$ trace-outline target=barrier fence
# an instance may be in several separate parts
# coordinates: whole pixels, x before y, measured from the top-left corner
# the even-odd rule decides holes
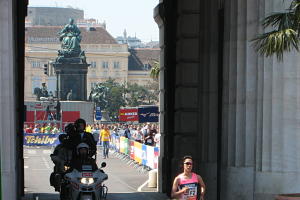
[[[139,165],[143,165],[152,169],[158,169],[158,164],[159,148],[157,147],[150,146],[137,142],[133,140],[130,140],[122,136],[117,136],[113,135],[111,139],[110,145],[110,149],[114,150],[117,153],[119,153],[133,161]],[[60,133],[55,134],[33,133],[28,134],[24,132],[24,146],[55,146],[59,144],[58,135],[59,137]],[[100,145],[99,141],[97,145]]]

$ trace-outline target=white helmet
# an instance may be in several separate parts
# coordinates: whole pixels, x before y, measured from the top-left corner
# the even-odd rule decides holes
[[[79,154],[80,156],[80,149],[84,148],[88,150],[86,151],[88,155],[89,153],[89,145],[88,145],[85,143],[79,143],[81,144],[77,145],[76,149],[77,147],[77,151],[76,151],[78,156]]]

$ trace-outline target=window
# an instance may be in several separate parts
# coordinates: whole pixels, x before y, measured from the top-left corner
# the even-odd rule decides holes
[[[120,67],[120,63],[117,61],[114,62],[114,67],[115,69],[119,69]]]
[[[91,63],[90,67],[92,68],[96,68],[96,61],[91,61]]]
[[[56,89],[56,77],[48,77],[47,80],[47,85],[46,83],[48,91],[50,94],[50,90],[54,96]]]
[[[150,68],[150,64],[146,63],[148,64],[144,64],[144,70],[149,70]]]
[[[95,87],[97,84],[98,83],[92,82],[91,83],[91,89]]]
[[[31,64],[32,68],[40,68],[41,67],[41,63],[38,61],[32,61]]]
[[[108,69],[108,62],[107,61],[103,61],[102,64],[102,68],[107,69]]]
[[[34,94],[34,89],[36,88],[40,88],[41,87],[41,83],[42,79],[39,77],[33,77],[32,80],[32,94]]]

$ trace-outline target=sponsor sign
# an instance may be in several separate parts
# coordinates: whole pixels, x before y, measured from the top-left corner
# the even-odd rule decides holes
[[[156,106],[152,106],[150,107],[142,107],[138,108],[138,115],[139,123],[152,122],[158,122],[159,120],[159,114],[158,107]]]
[[[134,142],[134,150],[135,158],[134,160],[140,164],[142,163],[142,144],[138,142]]]
[[[102,118],[101,108],[100,107],[96,107],[95,118],[97,120],[101,120]]]
[[[29,146],[55,146],[59,144],[60,143],[58,139],[59,134],[53,134],[33,133],[25,133],[24,135],[24,139],[23,144]]]
[[[142,164],[146,166],[147,166],[147,157],[148,151],[147,153],[148,147],[148,146],[143,144],[142,147]]]
[[[125,108],[127,109],[123,108],[125,109],[120,109],[119,112],[119,121],[136,121],[140,120],[138,118],[138,109],[136,108]]]

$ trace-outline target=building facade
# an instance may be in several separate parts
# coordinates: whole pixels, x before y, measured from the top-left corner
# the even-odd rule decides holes
[[[105,81],[110,77],[115,79],[121,83],[126,83],[128,74],[128,58],[129,54],[127,44],[118,44],[112,36],[102,27],[92,27],[88,26],[84,27],[80,27],[82,38],[81,45],[81,49],[85,51],[88,63],[91,64],[87,76],[87,96],[89,96],[91,89],[96,83]],[[51,64],[57,56],[57,52],[60,48],[60,43],[58,39],[58,33],[62,27],[56,26],[33,26],[29,27],[26,27],[25,34],[25,88],[24,92],[25,100],[35,100],[34,90],[37,86],[40,88],[42,83],[46,83],[49,92],[56,94],[56,76],[52,67]],[[49,68],[49,76],[45,75],[43,70],[44,64],[48,64]]]

